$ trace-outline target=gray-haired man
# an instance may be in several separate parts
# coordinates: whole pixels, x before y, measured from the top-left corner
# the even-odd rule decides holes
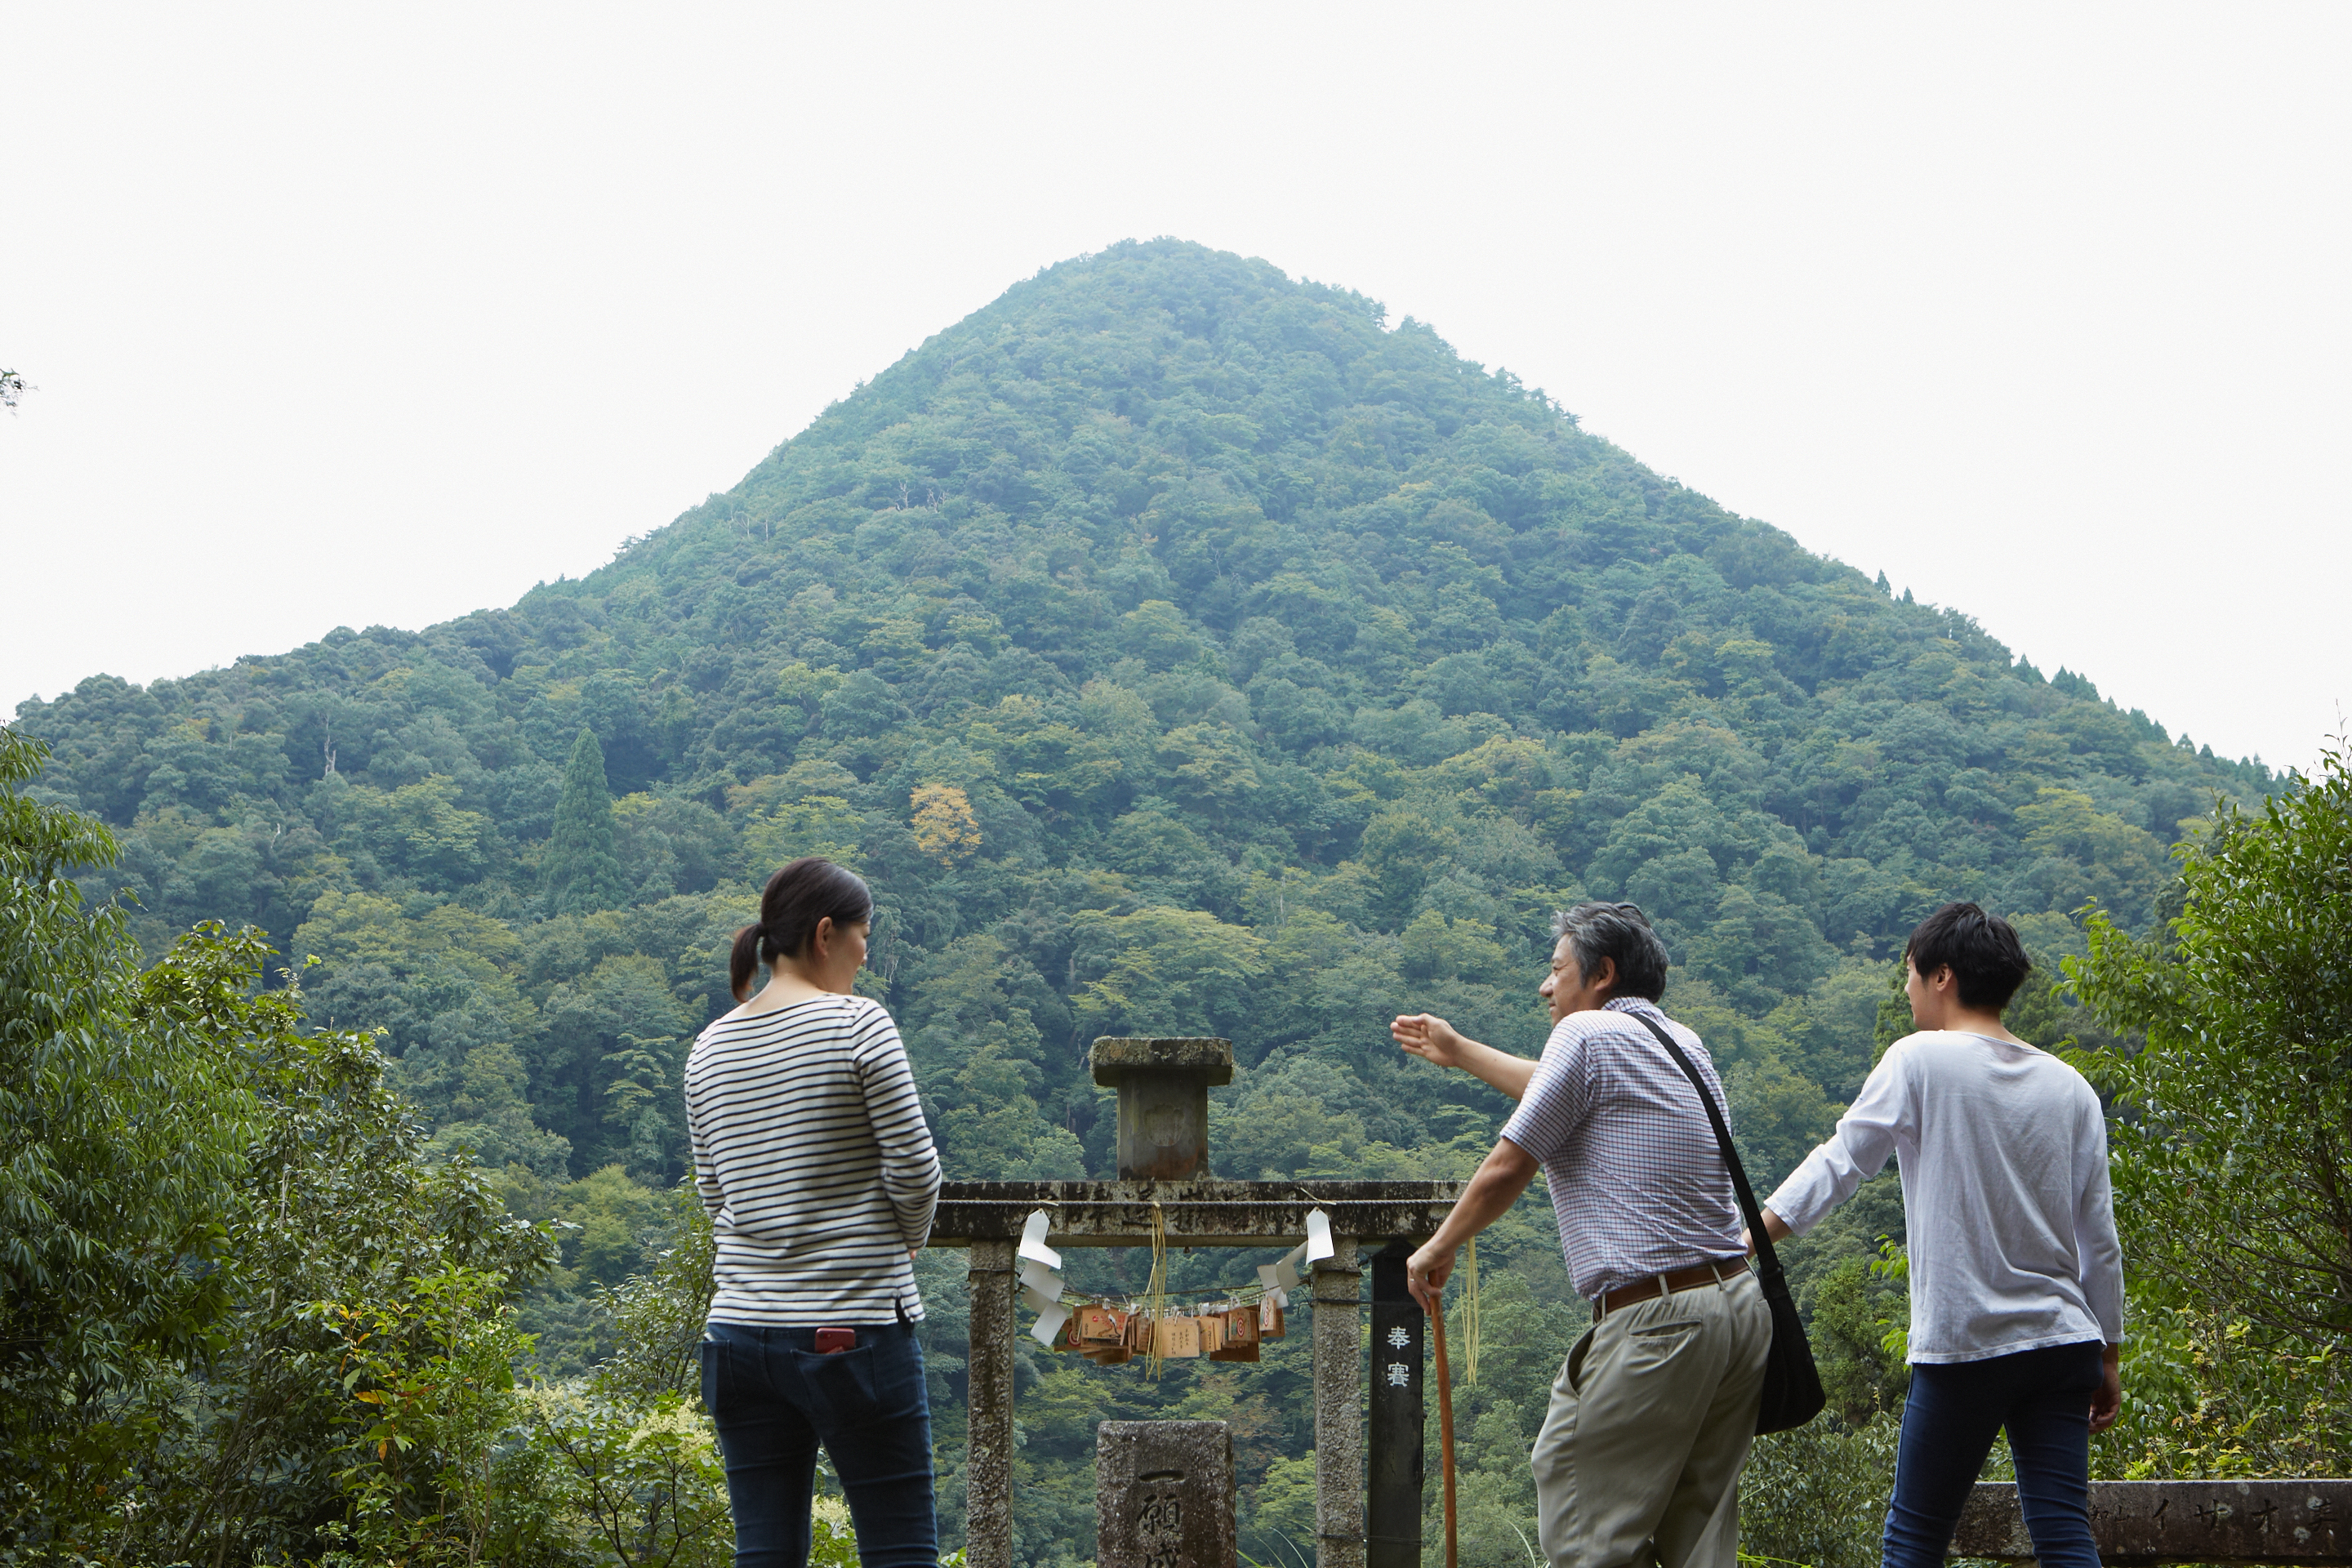
[[[1542,1546],[1551,1564],[1606,1568],[1654,1562],[1664,1568],[1735,1568],[1738,1481],[1750,1446],[1771,1334],[1769,1312],[1748,1268],[1734,1191],[1706,1115],[1689,1079],[1641,1020],[1647,1017],[1671,1031],[1722,1107],[1722,1088],[1701,1041],[1658,1009],[1668,957],[1643,914],[1632,904],[1587,903],[1554,917],[1558,942],[1542,987],[1554,1024],[1539,1061],[1531,1061],[1465,1038],[1444,1021],[1424,1014],[1396,1018],[1391,1032],[1407,1052],[1470,1072],[1519,1102],[1496,1145],[1437,1234],[1407,1262],[1410,1289],[1433,1312],[1460,1246],[1509,1209],[1540,1167],[1546,1173],[1574,1288],[1594,1303],[1594,1323],[1567,1357],[1532,1453]]]

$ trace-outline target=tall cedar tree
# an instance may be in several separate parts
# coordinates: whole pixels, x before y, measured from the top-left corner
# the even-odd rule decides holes
[[[625,900],[625,886],[620,866],[614,853],[614,835],[611,800],[602,749],[592,731],[583,726],[572,751],[555,812],[545,865],[545,878],[552,913],[577,913],[614,907]]]

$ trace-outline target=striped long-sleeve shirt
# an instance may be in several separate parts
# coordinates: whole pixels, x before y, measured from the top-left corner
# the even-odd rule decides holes
[[[923,1316],[908,1253],[928,1237],[942,1178],[904,1047],[887,1011],[869,998],[828,994],[771,1011],[720,1019],[699,1036],[686,1064],[685,1094],[697,1184],[716,1230],[714,1321],[789,1327],[875,1325]]]

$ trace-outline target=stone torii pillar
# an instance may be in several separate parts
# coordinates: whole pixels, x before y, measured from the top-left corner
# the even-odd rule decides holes
[[[1231,1083],[1234,1065],[1231,1042],[1214,1037],[1099,1037],[1089,1056],[1094,1082],[1118,1090],[1116,1130],[1118,1171],[1121,1181],[1182,1181],[1210,1177],[1207,1089]]]
[[[1366,1568],[1361,1426],[1357,1408],[1360,1391],[1359,1312],[1360,1287],[1357,1236],[1334,1234],[1334,1257],[1317,1265],[1311,1280],[1316,1438],[1318,1568]]]
[[[1012,1568],[1012,1457],[1014,1446],[1013,1399],[1014,1378],[1014,1251],[1021,1221],[1002,1237],[972,1237],[968,1243],[969,1317],[967,1366],[968,1438],[966,1455],[967,1563],[970,1568]],[[952,1245],[941,1241],[936,1222],[930,1246]]]

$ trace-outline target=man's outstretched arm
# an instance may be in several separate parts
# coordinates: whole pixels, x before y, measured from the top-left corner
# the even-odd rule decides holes
[[[1525,1191],[1539,1166],[1535,1159],[1507,1139],[1502,1139],[1490,1152],[1435,1235],[1407,1259],[1408,1289],[1427,1312],[1435,1312],[1459,1247],[1504,1215]]]
[[[1538,1064],[1534,1060],[1511,1055],[1462,1036],[1444,1020],[1426,1014],[1397,1016],[1391,1023],[1391,1035],[1404,1050],[1443,1067],[1461,1068],[1516,1100],[1523,1099]]]

